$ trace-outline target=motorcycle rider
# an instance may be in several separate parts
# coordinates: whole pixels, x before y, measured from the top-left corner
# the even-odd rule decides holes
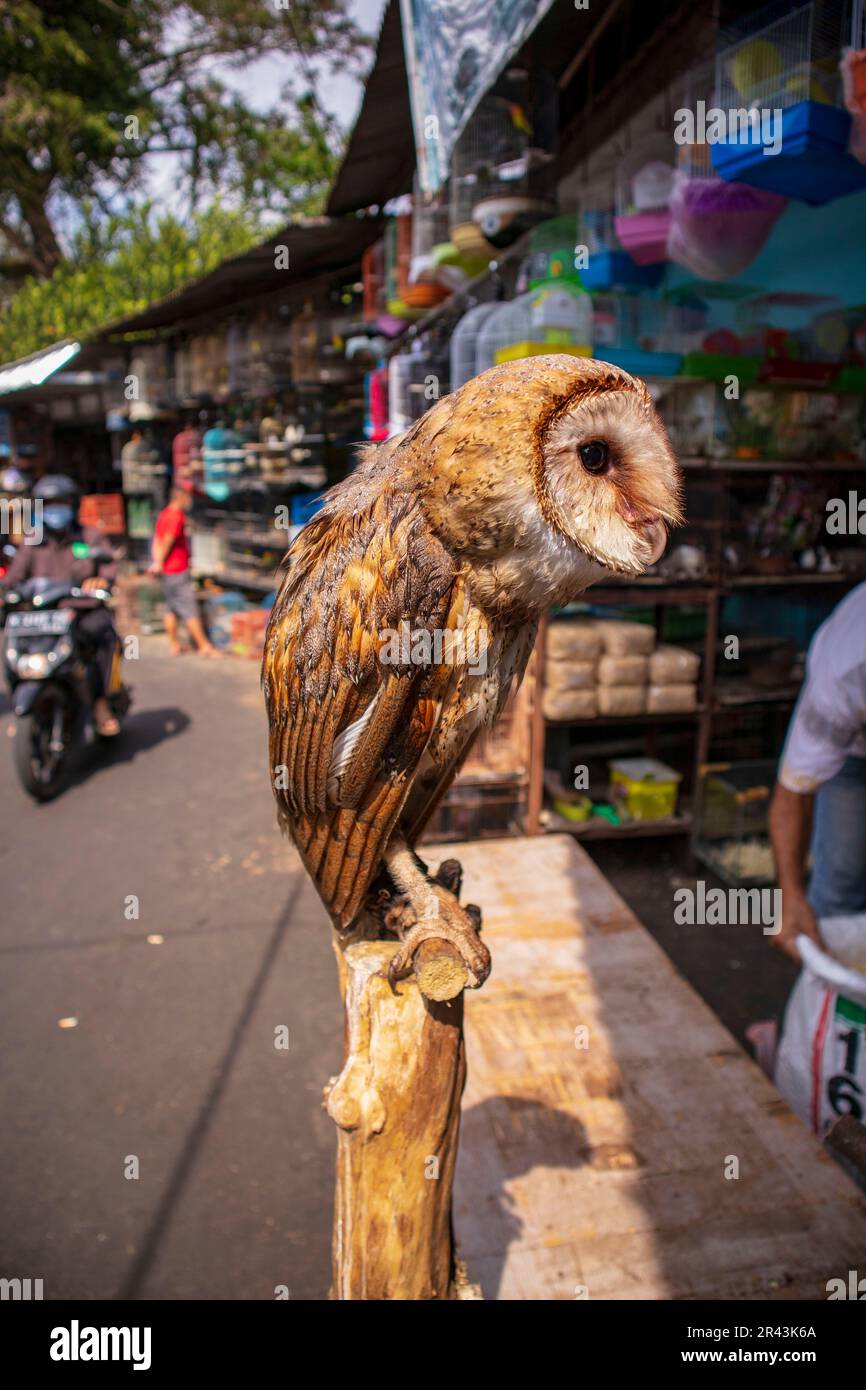
[[[80,526],[77,519],[79,491],[75,483],[63,474],[52,474],[44,477],[34,486],[32,496],[41,506],[42,539],[38,544],[25,544],[18,549],[6,575],[6,587],[13,588],[30,579],[45,579],[72,584],[85,590],[111,587],[117,574],[114,560],[105,558],[105,543],[101,533],[93,528]],[[111,613],[103,605],[81,612],[77,626],[90,648],[88,672],[93,703],[93,718],[100,736],[110,737],[119,733],[119,723],[112,713],[107,697],[112,663],[118,640]],[[68,606],[79,610],[81,603],[71,599]]]

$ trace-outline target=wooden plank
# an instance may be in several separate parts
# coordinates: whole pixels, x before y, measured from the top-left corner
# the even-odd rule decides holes
[[[455,1192],[457,1250],[488,1299],[826,1298],[826,1281],[861,1267],[866,1246],[866,1199],[786,1106],[771,1084],[677,971],[582,849],[567,835],[452,846],[464,867],[464,897],[483,905],[486,939],[494,957],[493,973],[482,990],[465,996],[468,1069]],[[724,1177],[730,1155],[739,1159],[739,1178]],[[588,1046],[576,1046],[576,1028],[588,1028]]]

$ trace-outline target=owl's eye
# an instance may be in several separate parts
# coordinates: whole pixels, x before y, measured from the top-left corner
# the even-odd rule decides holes
[[[607,444],[602,440],[594,440],[579,447],[579,453],[582,465],[590,474],[597,475],[602,473],[606,470],[609,460],[609,452]]]

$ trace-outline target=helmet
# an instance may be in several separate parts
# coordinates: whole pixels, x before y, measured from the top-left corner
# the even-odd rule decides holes
[[[45,502],[63,502],[75,506],[79,498],[79,489],[72,479],[62,474],[48,474],[41,478],[34,486],[32,490],[32,496]]]
[[[45,475],[33,488],[32,497],[43,504],[41,514],[45,529],[52,533],[62,534],[68,531],[75,521],[79,496],[79,490],[75,483],[64,474]]]

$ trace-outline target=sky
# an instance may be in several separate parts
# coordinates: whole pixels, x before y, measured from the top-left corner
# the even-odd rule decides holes
[[[213,64],[213,69],[228,86],[236,89],[253,108],[263,111],[269,110],[276,104],[287,75],[294,70],[291,57],[282,58],[276,54],[270,54],[252,63],[240,71],[218,62]],[[356,78],[343,72],[330,77],[320,76],[319,95],[323,107],[335,115],[344,129],[350,130],[359,109],[364,85]],[[152,159],[148,180],[148,192],[162,207],[178,212],[187,210],[179,193],[175,158],[168,156],[159,156]],[[378,35],[386,0],[350,0],[349,13],[360,28],[374,37]]]

